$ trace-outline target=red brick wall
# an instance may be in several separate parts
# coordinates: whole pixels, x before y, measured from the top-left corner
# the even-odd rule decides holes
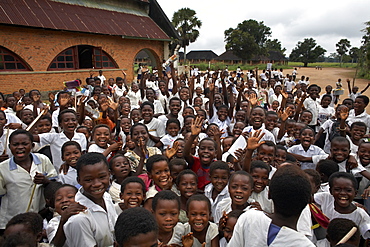
[[[67,73],[60,71],[47,71],[48,66],[57,55],[64,50],[72,46],[79,45],[88,45],[100,47],[111,56],[120,68],[126,70],[128,82],[132,81],[134,77],[133,65],[136,54],[141,50],[145,48],[152,52],[156,58],[158,65],[163,60],[164,42],[158,41],[131,39],[126,39],[116,36],[103,35],[61,31],[57,31],[0,25],[0,45],[15,53],[23,59],[31,67],[32,71],[28,72],[0,72],[0,92],[7,93],[11,93],[21,88],[28,90],[35,89],[42,91],[49,91],[62,89],[62,82],[79,78],[84,82],[85,78],[89,76],[89,70],[81,71],[77,70],[73,72]],[[106,78],[122,76],[122,72],[119,71],[103,70]],[[95,75],[99,75],[96,69]]]

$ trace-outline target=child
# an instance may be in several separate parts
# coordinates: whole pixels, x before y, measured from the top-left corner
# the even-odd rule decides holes
[[[183,223],[185,223],[189,220],[187,216],[186,207],[188,199],[193,195],[197,193],[198,178],[197,175],[191,170],[188,169],[181,171],[178,175],[176,179],[176,184],[178,189],[180,193],[180,210],[179,221]]]
[[[214,213],[217,206],[219,202],[220,202],[224,199],[230,197],[227,185],[229,180],[230,174],[230,169],[227,163],[222,161],[216,161],[210,164],[210,177],[211,183],[207,185],[206,186],[204,192],[206,197],[210,200],[211,204],[211,209],[212,215],[214,218]]]
[[[218,224],[224,212],[228,213],[233,210],[237,209],[245,211],[251,209],[252,205],[250,204],[255,202],[254,200],[249,198],[251,195],[253,188],[253,179],[250,174],[244,171],[237,171],[230,176],[228,188],[230,197],[226,198],[219,202],[215,210],[214,215],[214,221]]]
[[[187,164],[184,158],[184,156],[183,152],[185,144],[185,140],[181,138],[178,138],[174,143],[173,147],[171,148],[166,148],[168,149],[164,151],[164,153],[168,159],[180,159],[184,160],[187,168]]]
[[[163,147],[164,150],[168,148],[169,146],[170,148],[172,147],[175,140],[179,138],[182,138],[182,136],[183,135],[179,134],[180,128],[180,123],[178,119],[169,119],[166,123],[166,130],[167,134],[163,136],[160,140],[156,145],[158,147]]]
[[[347,247],[355,246],[359,246],[360,242],[360,232],[357,225],[351,220],[342,218],[336,218],[331,221],[328,226],[327,231],[327,237],[326,237],[330,243],[330,246],[342,246],[341,244],[346,244],[344,245],[343,246],[349,246]],[[348,235],[353,228],[357,229],[349,235]],[[343,240],[345,236],[347,236],[346,240]]]
[[[66,239],[63,228],[64,225],[72,215],[78,214],[79,212],[83,212],[86,208],[85,206],[81,205],[75,201],[75,196],[78,190],[74,186],[67,184],[63,184],[55,193],[54,199],[55,211],[58,214],[50,220],[47,226],[46,231],[49,242],[57,246],[64,246]]]
[[[68,142],[64,143],[61,149],[62,157],[62,161],[63,159],[64,163],[59,171],[59,173],[58,177],[60,182],[64,184],[69,184],[74,186],[77,188],[81,188],[80,184],[78,184],[77,179],[77,172],[76,168],[77,160],[81,157],[82,153],[81,151],[81,147],[78,142],[72,141],[66,141]]]
[[[187,169],[187,164],[185,160],[180,158],[174,158],[169,162],[170,174],[172,178],[173,181],[175,182],[172,187],[171,190],[177,194],[179,196],[180,196],[180,192],[178,189],[176,182],[177,177],[181,171]]]
[[[287,155],[287,150],[284,146],[280,145],[276,145],[276,150],[275,161],[275,165],[277,166],[281,164],[286,161]]]
[[[160,191],[168,189],[171,189],[172,185],[172,179],[170,175],[170,172],[167,158],[162,155],[154,155],[149,157],[146,163],[146,167],[148,176],[152,181],[152,186],[148,190],[146,194],[146,199],[144,207],[150,210],[153,197]]]
[[[321,101],[321,105],[319,106],[318,113],[318,128],[329,119],[333,117],[335,115],[335,111],[333,107],[330,106],[330,104],[332,100],[332,96],[330,94],[326,94],[322,96]]]
[[[203,195],[194,195],[190,197],[187,203],[187,214],[190,222],[184,224],[185,230],[185,234],[193,233],[191,237],[193,243],[190,245],[185,245],[184,240],[183,243],[184,247],[190,246],[197,247],[201,247],[204,242],[206,247],[219,247],[218,226],[214,223],[209,221],[211,216],[211,204],[207,197]]]
[[[0,195],[2,195],[1,199],[0,216],[0,229],[4,229],[7,222],[14,216],[21,212],[38,212],[44,207],[45,203],[43,195],[43,185],[49,184],[51,179],[56,179],[57,173],[50,161],[47,157],[41,154],[35,154],[31,153],[33,142],[33,137],[28,131],[22,130],[16,130],[9,136],[9,147],[13,156],[13,157],[0,163]],[[34,196],[30,199],[31,194]]]
[[[111,145],[110,144],[111,134],[110,130],[108,126],[103,124],[100,124],[95,126],[92,132],[92,138],[95,143],[89,146],[88,151],[89,152],[96,152],[101,153],[109,160],[112,152],[123,149],[122,148],[122,142],[118,142]]]
[[[134,174],[131,170],[129,159],[121,154],[118,154],[111,158],[109,162],[109,166],[110,172],[112,176],[112,183],[108,191],[111,196],[114,203],[122,202],[120,198],[121,188],[121,183],[128,177],[133,175]]]
[[[319,107],[320,105],[318,100],[321,89],[318,85],[314,84],[311,84],[307,89],[309,96],[303,103],[304,106],[306,110],[310,111],[312,114],[312,119],[310,123],[307,124],[312,128],[315,128],[316,124],[317,126],[318,113]]]
[[[306,207],[310,200],[311,188],[306,176],[300,169],[291,165],[280,167],[273,177],[270,184],[270,196],[274,204],[274,213],[269,216],[262,212],[254,210],[250,210],[241,215],[235,226],[233,236],[229,242],[229,246],[291,246],[314,246],[314,244],[303,235],[295,230],[297,226],[297,222],[302,210]]]
[[[169,245],[167,246],[176,245],[182,245],[182,236],[186,234],[184,234],[184,225],[178,222],[179,218],[180,204],[179,198],[174,192],[170,191],[160,191],[154,196],[152,204],[152,211],[155,218],[157,222],[159,230],[158,233],[158,241],[164,245]]]
[[[251,163],[251,169],[250,169],[254,184],[253,187],[253,191],[250,197],[252,199],[256,201],[260,204],[263,211],[269,214],[273,213],[273,205],[271,199],[269,199],[269,189],[267,185],[268,185],[269,179],[270,167],[266,163],[262,161],[256,160]]]
[[[329,178],[333,173],[340,171],[338,166],[337,163],[332,160],[326,160],[328,159],[319,161],[316,167],[316,171],[320,174],[321,182],[320,187],[318,191],[318,193],[323,192],[330,192],[329,187],[329,182],[328,184]]]
[[[357,154],[358,148],[360,142],[364,137],[366,133],[367,127],[365,123],[363,122],[353,122],[350,128],[350,136],[347,135],[347,138],[350,142],[351,154]]]
[[[118,216],[120,214],[125,210],[130,208],[141,207],[145,199],[146,191],[146,187],[143,180],[137,177],[133,176],[134,177],[129,177],[124,180],[123,181],[120,185],[120,201],[122,201],[115,204],[115,208]]]
[[[354,204],[352,202],[356,194],[357,182],[354,176],[348,173],[344,172],[337,172],[332,174],[329,179],[330,193],[317,193],[314,197],[315,203],[321,207],[323,213],[331,220],[338,218],[343,218],[351,220],[358,225],[361,235],[367,240],[370,236],[370,218],[366,211],[361,208],[359,208]]]
[[[114,228],[115,236],[115,246],[119,247],[134,246],[153,246],[153,247],[158,245],[158,226],[154,217],[148,210],[141,208],[132,208],[127,210],[120,214],[118,218]]]
[[[219,221],[221,222],[219,228],[222,233],[224,238],[221,238],[220,241],[220,247],[227,247],[227,245],[232,237],[234,228],[236,224],[238,219],[244,212],[245,211],[239,210],[234,210],[232,211],[226,215],[225,213],[224,217]]]
[[[114,239],[113,235],[114,231],[113,227],[117,218],[116,212],[110,196],[106,191],[108,188],[110,180],[110,176],[107,161],[104,155],[99,153],[88,153],[81,156],[77,163],[77,178],[78,182],[82,187],[76,194],[75,200],[81,204],[87,207],[86,213],[82,213],[71,216],[63,228],[66,236],[66,244],[69,246],[108,246],[113,245]]]

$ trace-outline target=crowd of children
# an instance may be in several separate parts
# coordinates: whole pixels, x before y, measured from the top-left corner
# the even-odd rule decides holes
[[[6,96],[0,93],[0,246],[186,246],[223,246],[357,246],[370,238],[370,218],[366,208],[370,208],[370,116],[365,112],[370,100],[364,93],[368,87],[360,92],[348,82],[350,96],[341,101],[329,84],[321,95],[321,88],[304,76],[296,81],[297,70],[284,76],[283,69],[244,72],[239,68],[235,71],[221,70],[201,72],[192,67],[188,73],[180,74],[171,66],[161,73],[141,67],[139,77],[132,83],[127,82],[126,76],[106,79],[101,70],[96,77],[87,78],[83,91],[67,88],[49,96],[48,104],[41,101],[41,93],[35,89],[26,94],[22,89]]]

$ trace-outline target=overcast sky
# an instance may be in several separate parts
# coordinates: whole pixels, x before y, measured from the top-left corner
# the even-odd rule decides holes
[[[199,38],[187,48],[187,52],[191,50],[213,50],[218,56],[225,51],[224,35],[224,31],[230,28],[236,28],[238,24],[245,20],[252,19],[259,21],[263,21],[265,25],[271,28],[272,35],[271,39],[278,39],[287,50],[285,55],[289,55],[298,42],[311,37],[315,39],[317,43],[327,50],[326,57],[337,49],[335,45],[342,38],[348,39],[353,47],[359,47],[361,43],[361,39],[364,34],[360,31],[365,27],[364,22],[370,21],[370,0],[350,0],[346,1],[330,0],[308,0],[304,1],[298,0],[294,1],[290,0],[269,0],[261,1],[233,0],[157,0],[169,19],[172,20],[173,13],[182,8],[187,7],[196,11],[196,16],[202,21],[202,25]]]

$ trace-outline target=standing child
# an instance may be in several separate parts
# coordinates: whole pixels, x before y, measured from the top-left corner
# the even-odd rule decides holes
[[[99,153],[88,153],[81,156],[77,163],[77,178],[82,187],[76,194],[75,200],[81,204],[87,207],[86,213],[82,213],[72,216],[63,227],[66,237],[66,242],[68,246],[109,246],[113,245],[114,239],[114,227],[117,217],[111,197],[106,191],[108,188],[110,180],[110,176],[107,161],[104,155]]]
[[[166,123],[166,130],[167,134],[163,136],[160,140],[155,146],[159,147],[163,147],[164,150],[172,147],[175,140],[183,137],[179,132],[180,130],[180,123],[178,119],[169,119]]]
[[[74,186],[77,188],[81,188],[80,184],[78,184],[77,179],[77,172],[76,168],[77,160],[81,157],[82,153],[81,151],[81,147],[78,142],[72,141],[66,141],[68,142],[64,143],[61,149],[62,157],[62,159],[64,162],[59,171],[59,181],[64,184],[69,184]]]
[[[335,115],[335,111],[333,107],[330,106],[330,104],[332,100],[332,96],[330,94],[326,94],[322,96],[321,101],[321,105],[319,106],[318,113],[318,123],[317,130],[319,130],[320,126],[322,126],[327,120],[331,118]]]
[[[180,193],[180,210],[179,221],[183,223],[185,223],[189,220],[187,216],[186,207],[188,199],[193,195],[197,193],[198,178],[197,175],[191,170],[188,169],[181,171],[178,175],[176,179],[176,184],[178,189]]]
[[[111,133],[110,129],[107,125],[101,124],[95,126],[92,132],[92,138],[95,143],[90,145],[88,149],[88,152],[96,152],[101,153],[108,159],[110,159],[111,155],[112,152],[123,149],[122,148],[122,142],[118,142],[111,145],[110,146],[111,137]]]

